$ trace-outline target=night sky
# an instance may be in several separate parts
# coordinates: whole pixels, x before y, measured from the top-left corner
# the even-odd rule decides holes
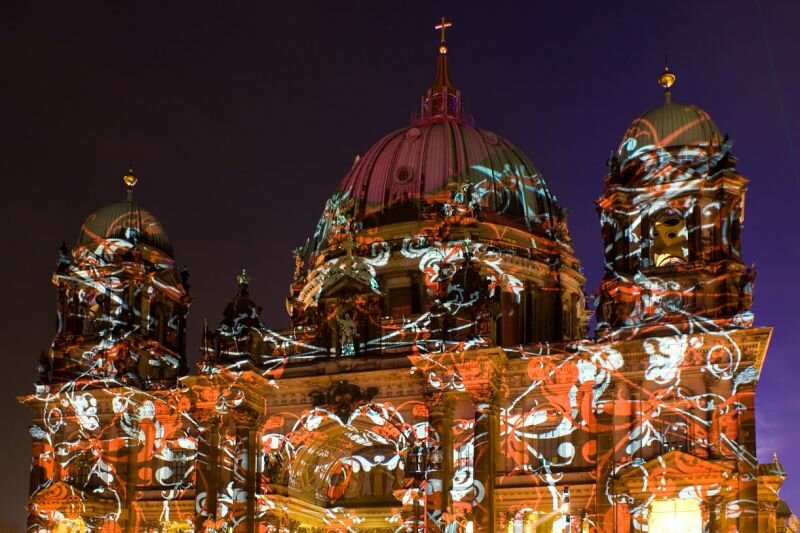
[[[48,347],[54,331],[55,293],[50,280],[60,242],[74,243],[83,219],[94,209],[125,197],[121,177],[132,160],[140,181],[134,197],[165,225],[180,264],[191,271],[190,356],[195,361],[204,316],[214,327],[236,289],[235,276],[244,265],[252,276],[251,294],[264,308],[263,321],[277,328],[289,324],[284,307],[293,262],[289,252],[310,237],[325,202],[354,161],[385,133],[405,126],[433,78],[438,36],[432,27],[443,14],[454,22],[448,37],[452,78],[477,126],[508,138],[532,158],[567,211],[575,248],[588,277],[587,294],[595,291],[602,272],[600,231],[593,203],[601,192],[606,160],[635,116],[662,102],[656,79],[666,56],[678,77],[672,99],[701,106],[733,140],[740,171],[750,179],[743,243],[745,261],[758,263],[755,297],[756,324],[776,327],[757,392],[758,458],[766,463],[776,450],[789,475],[781,494],[798,513],[800,507],[800,405],[794,336],[800,334],[798,267],[800,183],[797,148],[800,144],[799,1],[573,2],[481,2],[297,2],[219,3],[195,2],[80,3],[7,2],[0,9],[0,176],[4,238],[0,342],[3,481],[0,485],[0,523],[24,524],[30,453],[29,414],[14,398],[33,391],[37,354]]]

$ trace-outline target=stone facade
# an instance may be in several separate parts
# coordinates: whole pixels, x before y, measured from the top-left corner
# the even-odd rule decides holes
[[[786,474],[779,463],[756,464],[754,397],[772,330],[753,326],[751,307],[755,271],[743,265],[740,237],[746,181],[736,170],[729,143],[702,110],[670,101],[644,114],[632,125],[610,162],[605,191],[598,201],[607,267],[597,308],[597,336],[589,339],[583,275],[572,249],[564,213],[529,159],[507,140],[471,125],[447,73],[447,46],[441,42],[437,76],[413,124],[382,139],[356,163],[326,206],[314,236],[295,252],[295,270],[286,304],[292,325],[284,330],[265,327],[249,294],[250,277],[245,271],[218,327],[205,329],[197,372],[187,372],[184,321],[190,303],[188,273],[177,271],[165,232],[153,215],[132,200],[133,174],[128,175],[129,199],[89,215],[76,247],[61,249],[53,280],[57,290],[58,330],[49,353],[41,357],[35,393],[19,399],[33,410],[29,527],[38,531],[279,531],[284,532],[509,531],[671,531],[788,531],[797,524],[777,493]]]

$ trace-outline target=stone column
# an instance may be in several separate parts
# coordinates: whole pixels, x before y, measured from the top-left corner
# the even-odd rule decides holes
[[[709,444],[707,448],[709,460],[719,458],[720,444],[719,412],[720,408],[718,406],[708,412],[706,420],[708,424],[708,440]],[[709,372],[704,372],[702,376],[702,380],[705,386],[705,392],[708,394],[718,394],[725,395],[719,388],[719,380]]]
[[[758,531],[766,533],[776,533],[777,529],[776,518],[776,514],[777,502],[760,502],[758,506]]]
[[[714,520],[714,516],[713,503],[706,501],[704,501],[699,504],[701,513],[702,527],[702,531],[710,533],[714,533],[715,529],[713,524]]]
[[[449,393],[442,393],[431,398],[428,408],[430,429],[428,447],[428,469],[426,489],[426,514],[425,523],[428,531],[438,531],[444,527],[440,517],[444,514],[451,515],[452,511],[451,493],[453,477],[453,413],[454,401]],[[435,450],[441,459],[441,465],[433,465]],[[438,439],[431,438],[433,434],[438,435]]]
[[[742,511],[738,519],[739,531],[761,531],[758,522],[758,506],[754,502],[758,501],[757,483],[758,475],[756,465],[751,463],[744,458],[740,458],[738,462],[739,474],[739,498]],[[737,389],[736,399],[746,408],[738,416],[738,433],[735,440],[754,457],[756,457],[755,434],[755,384],[746,384]]]
[[[495,498],[495,479],[499,461],[500,436],[499,399],[504,370],[507,360],[504,352],[499,347],[485,350],[477,350],[463,353],[462,376],[465,388],[469,394],[475,407],[475,416],[473,442],[473,482],[474,486],[473,517],[473,530],[485,533],[494,533],[497,529],[497,512]]]
[[[499,446],[499,409],[494,394],[490,394],[488,399],[477,399],[475,409],[474,460],[474,484],[476,501],[473,509],[474,523],[474,530],[489,533],[494,533],[496,529],[496,513],[494,487],[497,468],[496,453]]]
[[[232,512],[246,513],[245,518],[236,529],[237,532],[255,533],[255,492],[254,488],[255,482],[255,459],[257,447],[255,445],[256,434],[257,414],[245,409],[237,409],[234,413],[234,418],[236,425],[235,433],[236,437],[238,452],[234,465],[234,486],[246,494],[246,502],[243,508],[239,508],[234,504]]]
[[[725,510],[725,505],[719,497],[713,497],[701,504],[701,510],[704,521],[707,526],[703,529],[708,533],[716,533],[726,531],[726,530],[722,528],[722,520]]]
[[[220,417],[211,413],[199,413],[197,418],[208,429],[198,437],[198,452],[195,464],[196,474],[196,507],[195,530],[204,532],[204,525],[207,520],[215,520],[217,516],[217,506],[218,500],[217,496],[219,483],[219,454],[220,442],[219,433],[221,425]]]
[[[139,475],[138,468],[137,456],[139,445],[128,444],[126,467],[127,474],[126,476],[125,499],[124,524],[124,533],[135,533],[137,524],[136,525],[135,499],[138,475]]]
[[[252,426],[248,428],[248,456],[247,473],[248,477],[247,481],[248,499],[247,503],[248,523],[248,531],[255,533],[258,529],[258,525],[255,520],[256,502],[256,495],[258,491],[258,484],[257,461],[260,450],[260,446],[259,433],[257,429],[263,424],[258,423],[257,426]]]
[[[621,381],[617,382],[612,382],[607,393],[612,398],[621,402],[626,398],[631,411],[629,416],[624,417],[611,415],[610,420],[612,426],[611,435],[611,445],[615,447],[617,443],[625,441],[632,427],[636,424],[638,416],[636,412],[641,409],[641,402],[632,400],[630,389],[627,383]],[[619,459],[617,456],[620,452],[615,452],[613,461],[615,462]],[[620,453],[625,454],[624,449]]]
[[[721,500],[719,501],[716,513],[717,517],[717,531],[721,533],[727,533],[729,529],[728,527],[727,508],[728,502],[725,500]]]

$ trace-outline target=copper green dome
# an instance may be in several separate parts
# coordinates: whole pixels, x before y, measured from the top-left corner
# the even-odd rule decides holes
[[[171,257],[174,251],[162,225],[151,212],[137,204],[130,194],[126,200],[104,206],[89,215],[81,227],[78,246],[83,246],[94,250],[105,241],[109,239],[121,239],[137,244],[143,244],[157,249]]]
[[[674,103],[667,98],[663,104],[648,111],[633,121],[622,140],[617,152],[620,166],[624,166],[626,162],[646,153],[662,149],[674,154],[685,148],[700,148],[712,153],[718,150],[722,142],[722,135],[707,113],[694,105]]]

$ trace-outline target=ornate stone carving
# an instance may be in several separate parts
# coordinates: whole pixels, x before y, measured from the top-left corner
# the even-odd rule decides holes
[[[343,421],[347,421],[355,408],[360,405],[370,402],[379,392],[378,387],[368,387],[364,389],[355,384],[351,384],[346,380],[341,380],[331,384],[327,390],[323,391],[314,391],[309,394],[315,407],[327,407],[332,411]]]

